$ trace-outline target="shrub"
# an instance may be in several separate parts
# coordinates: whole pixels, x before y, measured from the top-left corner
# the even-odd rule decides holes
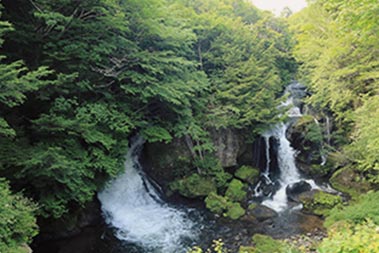
[[[352,223],[361,223],[367,219],[371,219],[374,223],[379,225],[379,192],[370,192],[364,195],[362,194],[360,199],[356,202],[348,206],[341,208],[336,208],[332,209],[330,213],[325,222],[325,226],[329,227],[330,226],[338,221],[346,221]]]
[[[260,234],[255,234],[253,237],[253,241],[255,245],[255,253],[294,253],[299,252],[284,242],[277,240],[274,239],[269,236]]]
[[[342,222],[335,224],[328,230],[329,237],[324,239],[318,248],[319,253],[362,253],[375,253],[379,252],[379,227],[371,221],[369,221],[364,223],[352,226],[345,222]]]
[[[0,179],[0,252],[15,253],[23,252],[22,245],[30,242],[32,237],[36,235],[38,231],[36,223],[36,219],[33,214],[36,208],[34,204],[19,194],[12,194],[7,183],[4,179]]]

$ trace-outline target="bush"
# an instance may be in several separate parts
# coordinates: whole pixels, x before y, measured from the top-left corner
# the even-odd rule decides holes
[[[339,221],[346,221],[352,223],[362,223],[367,219],[371,219],[374,223],[379,225],[379,192],[370,192],[366,194],[361,196],[360,200],[348,206],[341,208],[336,208],[332,209],[324,224],[327,228],[328,227],[335,223]]]
[[[30,242],[32,237],[36,235],[38,231],[36,223],[36,219],[33,214],[37,207],[27,199],[18,194],[12,194],[7,183],[4,179],[0,179],[0,252],[15,253],[23,252],[22,245]]]
[[[253,241],[255,245],[255,253],[292,253],[299,252],[284,242],[277,240],[274,239],[269,236],[260,234],[255,234],[253,237]]]
[[[318,252],[321,253],[375,253],[379,252],[379,227],[371,221],[369,221],[358,225],[352,226],[347,223],[343,222],[336,224],[328,230],[329,237],[324,239],[318,248]]]

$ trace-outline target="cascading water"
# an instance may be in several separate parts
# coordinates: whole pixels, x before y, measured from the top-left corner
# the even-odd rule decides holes
[[[281,123],[274,128],[270,132],[272,137],[278,140],[279,144],[278,149],[278,163],[280,171],[280,176],[278,180],[279,185],[279,189],[271,198],[266,200],[261,203],[277,211],[281,211],[287,208],[287,200],[286,187],[301,180],[301,177],[296,167],[294,158],[295,152],[291,146],[285,135],[288,125]]]
[[[109,183],[103,191],[97,195],[101,203],[102,210],[106,218],[106,222],[116,229],[116,236],[121,240],[139,245],[146,249],[146,252],[163,252],[168,253],[185,252],[187,247],[184,245],[184,241],[196,238],[195,223],[187,217],[187,213],[183,210],[171,207],[163,201],[155,189],[146,178],[142,171],[138,158],[144,142],[140,137],[132,144],[126,157],[125,168],[125,172],[117,178]]]
[[[285,211],[288,207],[288,203],[286,191],[287,186],[303,180],[310,184],[313,189],[321,189],[314,182],[313,180],[305,180],[300,174],[296,166],[295,159],[296,151],[292,148],[290,143],[286,136],[286,132],[291,122],[280,123],[262,135],[265,140],[266,148],[266,167],[262,174],[263,181],[258,182],[254,192],[255,196],[262,197],[262,184],[266,185],[277,185],[276,193],[274,190],[269,197],[263,200],[262,204],[278,212]],[[291,94],[283,106],[291,107],[287,113],[290,119],[295,119],[302,116],[300,108],[294,105],[294,98],[299,98],[295,96],[301,96],[301,85],[297,84],[291,84],[285,92]],[[270,138],[274,138],[278,144],[277,156],[280,175],[276,181],[270,178],[270,159],[269,155],[270,149]]]

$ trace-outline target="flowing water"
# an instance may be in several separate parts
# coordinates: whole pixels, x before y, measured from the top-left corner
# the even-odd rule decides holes
[[[121,240],[139,245],[146,249],[149,252],[156,252],[177,253],[186,251],[186,244],[197,237],[196,224],[188,216],[188,211],[178,209],[170,206],[163,201],[156,190],[144,175],[139,162],[138,157],[143,145],[143,139],[137,139],[132,145],[126,157],[125,168],[125,173],[109,183],[103,191],[98,194],[106,220],[107,223],[116,229],[116,237]]]
[[[278,212],[283,212],[289,208],[286,190],[287,187],[293,184],[301,181],[305,181],[314,189],[319,189],[327,191],[332,190],[326,186],[319,186],[311,179],[304,178],[299,172],[295,162],[296,152],[292,147],[290,142],[286,136],[286,132],[293,122],[293,121],[302,116],[301,110],[294,101],[301,98],[304,94],[303,87],[297,83],[287,86],[286,93],[289,95],[287,101],[281,105],[289,108],[287,112],[289,119],[287,122],[278,124],[263,134],[266,147],[266,168],[261,174],[261,178],[254,190],[255,197],[260,197],[263,199],[262,204]],[[276,157],[280,176],[275,180],[270,173],[271,168],[270,153],[270,138],[273,138],[277,144]],[[262,185],[276,185],[267,197],[263,196]],[[298,205],[295,209],[300,209]]]

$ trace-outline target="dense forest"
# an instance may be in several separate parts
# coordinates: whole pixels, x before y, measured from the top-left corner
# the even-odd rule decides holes
[[[221,165],[214,154],[217,148],[212,141],[212,132],[230,128],[251,143],[271,125],[284,120],[282,102],[284,88],[295,79],[306,85],[308,94],[304,102],[313,117],[321,122],[330,118],[332,126],[326,137],[322,128],[311,120],[302,120],[298,125],[307,131],[308,143],[321,143],[322,151],[327,157],[327,165],[313,171],[333,180],[343,174],[351,184],[332,184],[337,190],[348,194],[350,201],[332,203],[323,215],[329,236],[317,245],[318,252],[379,252],[379,198],[379,104],[379,3],[375,0],[313,0],[299,13],[284,12],[280,18],[258,9],[246,0],[127,0],[121,1],[99,0],[1,0],[0,40],[1,45],[0,92],[0,252],[24,252],[33,239],[47,222],[68,219],[92,200],[107,181],[121,173],[130,138],[138,134],[149,143],[169,143],[177,139],[184,139],[191,150],[191,159],[175,161],[184,171],[179,171],[170,188],[186,196],[195,194],[188,184],[200,184],[204,178],[211,180],[218,191],[225,192],[226,198],[211,192],[205,200],[208,208],[213,197],[227,201],[238,198],[240,185]],[[236,199],[225,215],[240,217],[241,208]],[[301,252],[301,249],[289,249],[280,242],[276,252]],[[241,252],[269,252],[258,248],[241,248]],[[222,246],[217,243],[215,251],[222,252]]]

